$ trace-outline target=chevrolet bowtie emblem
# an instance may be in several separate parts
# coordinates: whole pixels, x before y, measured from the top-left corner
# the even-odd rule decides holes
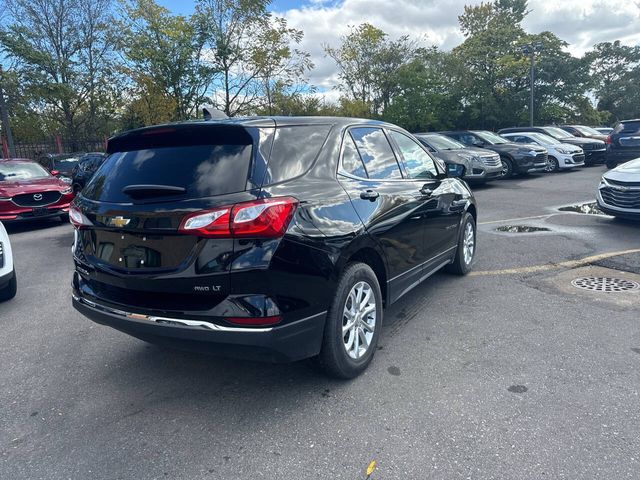
[[[117,216],[112,218],[108,220],[108,225],[120,228],[125,226],[129,224],[131,220],[127,218],[123,218],[122,216]]]

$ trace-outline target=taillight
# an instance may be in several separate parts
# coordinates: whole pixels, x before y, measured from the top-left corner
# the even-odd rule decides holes
[[[606,144],[611,145],[613,143],[612,140],[611,135],[608,135],[605,141]]]
[[[184,233],[213,238],[277,238],[282,236],[286,231],[297,206],[298,202],[294,197],[276,197],[240,203],[233,205],[189,214],[183,219],[179,230]]]
[[[183,220],[179,229],[181,232],[208,237],[227,237],[231,235],[230,226],[230,216],[231,206],[223,208],[194,213],[186,216]]]
[[[91,221],[86,217],[76,205],[71,204],[69,208],[69,218],[70,222],[74,227],[79,229],[88,226],[92,225]]]

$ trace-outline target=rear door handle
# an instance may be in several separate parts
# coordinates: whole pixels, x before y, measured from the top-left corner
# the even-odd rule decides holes
[[[377,191],[373,190],[365,190],[367,191],[362,191],[360,194],[360,198],[364,200],[369,200],[373,201],[379,197],[379,193]]]

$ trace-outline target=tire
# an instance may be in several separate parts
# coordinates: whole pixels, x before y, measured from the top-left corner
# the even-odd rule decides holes
[[[333,377],[344,379],[354,378],[362,373],[372,360],[376,350],[383,319],[382,296],[379,284],[376,275],[370,267],[363,263],[349,263],[341,274],[335,296],[327,315],[321,350],[316,360],[319,365],[325,373]],[[371,300],[375,301],[373,319],[371,314],[354,318],[355,326],[343,333],[344,324],[352,320],[346,313],[358,292],[361,301],[363,295],[369,295],[369,301],[364,308],[371,308]],[[360,342],[363,335],[369,342],[367,349],[357,348],[356,341]],[[365,325],[373,326],[373,333]],[[362,286],[362,290],[357,289]]]
[[[472,215],[468,212],[464,215],[459,234],[459,238],[454,261],[446,267],[446,271],[459,275],[465,275],[471,271],[475,259],[475,255],[477,248],[477,244],[476,239],[477,235],[476,228],[476,223]],[[467,238],[469,228],[471,232],[471,250],[470,257],[465,254],[465,248],[469,246],[469,238]],[[469,253],[467,249],[467,254]]]
[[[14,270],[13,277],[7,286],[0,290],[0,302],[5,301],[12,299],[16,296],[17,290],[17,277]]]
[[[59,217],[62,223],[68,223],[70,222],[68,214],[63,214],[59,216]]]
[[[559,164],[558,160],[554,157],[549,156],[547,166],[545,167],[545,171],[550,173],[554,172],[558,172],[560,168],[559,169]]]
[[[502,165],[503,170],[502,171],[502,175],[500,178],[504,179],[512,177],[514,172],[513,165],[512,161],[508,158],[504,157],[500,157],[500,158]]]

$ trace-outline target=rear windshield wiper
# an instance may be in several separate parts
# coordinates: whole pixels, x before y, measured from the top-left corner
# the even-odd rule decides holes
[[[135,185],[129,185],[123,188],[122,192],[127,195],[138,198],[143,197],[161,196],[170,195],[182,194],[186,193],[186,188],[177,186],[148,184],[139,184]]]

